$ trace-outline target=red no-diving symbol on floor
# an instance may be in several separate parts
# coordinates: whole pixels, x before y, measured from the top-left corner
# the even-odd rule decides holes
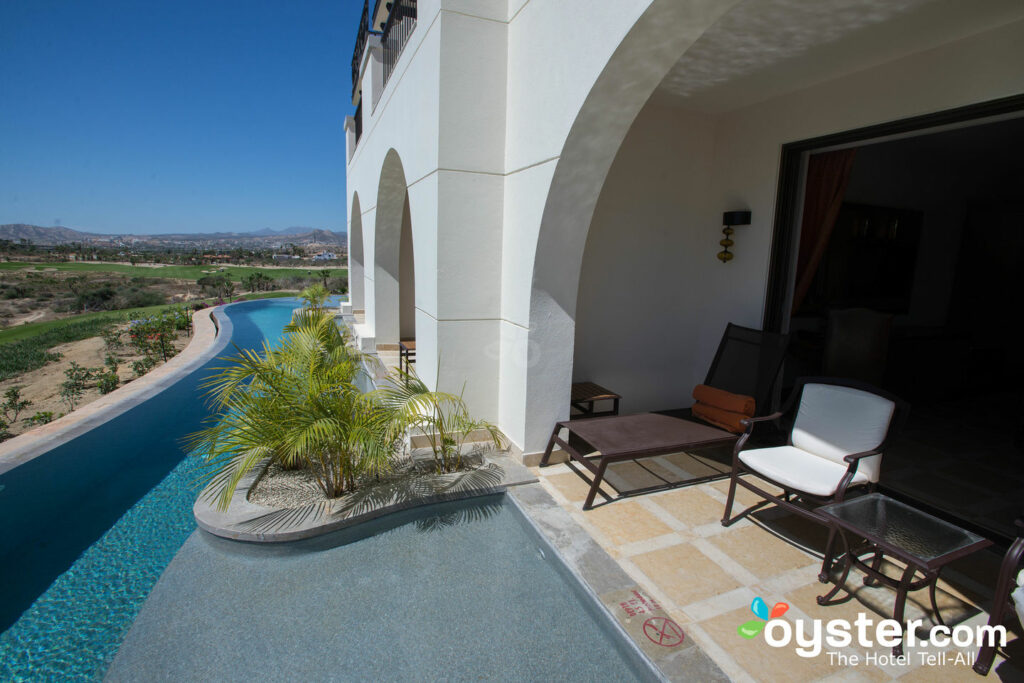
[[[653,617],[644,622],[643,627],[643,632],[653,643],[667,647],[673,647],[682,643],[684,639],[684,634],[682,628],[672,620],[662,617]]]

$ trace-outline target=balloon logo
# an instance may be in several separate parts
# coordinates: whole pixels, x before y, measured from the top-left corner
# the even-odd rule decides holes
[[[748,621],[740,625],[737,629],[739,635],[746,639],[751,639],[755,637],[764,629],[765,625],[769,620],[781,617],[789,609],[789,605],[783,602],[779,602],[769,609],[767,603],[760,597],[756,597],[751,604],[751,610],[757,618]]]

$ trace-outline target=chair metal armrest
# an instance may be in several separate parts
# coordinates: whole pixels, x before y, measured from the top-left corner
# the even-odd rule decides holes
[[[848,455],[844,457],[844,461],[848,463],[848,467],[837,487],[836,492],[835,502],[841,502],[845,496],[845,491],[850,485],[857,471],[861,459],[882,453],[881,449],[873,449],[871,450]]]
[[[781,411],[766,416],[758,417],[748,417],[740,420],[740,424],[744,425],[747,433],[751,432],[754,426],[759,423],[777,420],[782,417],[785,413]]]
[[[848,455],[844,457],[844,461],[850,464],[854,464],[863,458],[881,454],[883,452],[878,449],[873,449],[871,450]]]
[[[740,419],[740,423],[745,427],[744,431],[740,436],[734,445],[733,452],[733,457],[734,465],[738,465],[738,456],[752,435],[753,430],[756,424],[775,420],[785,415],[784,411],[761,417],[752,417]]]

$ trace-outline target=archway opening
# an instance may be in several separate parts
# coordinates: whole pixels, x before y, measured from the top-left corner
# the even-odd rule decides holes
[[[351,203],[351,215],[348,228],[349,256],[349,270],[348,274],[349,288],[349,298],[353,313],[361,323],[360,317],[365,315],[365,287],[363,237],[361,209],[358,194],[354,194]]]
[[[399,297],[398,308],[399,316],[400,360],[407,372],[415,364],[416,354],[416,306],[415,283],[415,265],[411,217],[408,193],[406,193],[403,210],[399,251]]]
[[[386,156],[382,168],[378,194],[374,239],[373,320],[377,350],[386,364],[410,368],[415,359],[416,305],[412,210],[403,164],[397,152],[391,149]]]

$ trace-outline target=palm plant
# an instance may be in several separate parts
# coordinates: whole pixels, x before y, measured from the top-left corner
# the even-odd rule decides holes
[[[187,437],[186,446],[204,459],[212,474],[203,496],[226,510],[240,481],[268,458],[286,467],[307,467],[326,497],[333,498],[353,490],[361,478],[386,472],[391,466],[396,450],[393,425],[394,413],[372,396],[361,393],[353,381],[362,368],[362,357],[349,346],[328,312],[314,309],[297,314],[278,346],[264,345],[262,352],[242,349],[202,385],[216,409],[207,427]]]
[[[475,434],[485,433],[487,442],[499,449],[504,446],[504,438],[499,429],[488,421],[471,417],[462,396],[443,392],[431,391],[413,370],[407,371],[398,369],[383,381],[383,386],[375,392],[377,399],[393,417],[393,424],[403,430],[419,428],[427,439],[432,452],[435,470],[439,474],[456,472],[463,468],[463,454],[466,441]]]
[[[330,292],[321,283],[316,283],[307,287],[301,291],[299,296],[304,302],[307,308],[316,309],[321,309],[325,307],[326,303],[330,296]]]

